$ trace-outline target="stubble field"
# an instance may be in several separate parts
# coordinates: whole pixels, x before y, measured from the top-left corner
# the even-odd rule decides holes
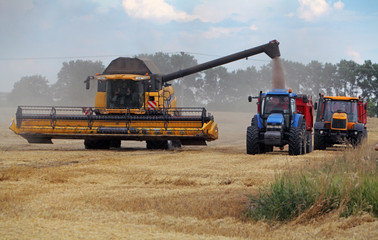
[[[276,175],[284,171],[293,171],[303,168],[311,167],[326,161],[331,161],[352,150],[339,146],[326,151],[318,151],[302,156],[289,156],[286,151],[275,149],[273,153],[253,156],[245,154],[245,131],[253,114],[241,113],[213,113],[220,129],[220,139],[203,147],[195,146],[172,150],[145,150],[145,142],[122,142],[122,148],[118,150],[85,150],[81,140],[53,140],[54,145],[31,145],[8,129],[9,123],[15,109],[2,109],[3,114],[0,118],[0,239],[306,239],[378,239],[378,222],[367,214],[344,219],[333,213],[306,223],[289,222],[271,224],[244,219],[243,214],[248,204],[248,195],[256,193],[259,188],[273,180]],[[368,152],[378,140],[378,119],[368,119],[369,141],[364,147]]]

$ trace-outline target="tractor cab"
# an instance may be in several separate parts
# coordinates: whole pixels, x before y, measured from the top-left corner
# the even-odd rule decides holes
[[[263,120],[263,126],[269,130],[283,127],[288,128],[290,127],[293,116],[297,111],[296,105],[296,101],[295,99],[297,95],[292,93],[291,94],[291,90],[283,89],[275,89],[271,91],[266,93],[261,93],[260,96],[261,106],[259,110],[260,115]]]

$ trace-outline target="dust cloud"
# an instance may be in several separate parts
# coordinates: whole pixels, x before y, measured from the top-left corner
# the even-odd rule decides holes
[[[274,57],[276,58],[273,58],[272,78],[272,89],[285,89],[285,78],[283,69],[281,61],[279,57]]]

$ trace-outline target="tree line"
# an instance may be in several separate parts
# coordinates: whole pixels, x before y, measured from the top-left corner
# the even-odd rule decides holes
[[[273,63],[271,62],[259,68],[253,66],[242,69],[230,71],[223,66],[218,67],[171,81],[180,106],[204,106],[211,110],[222,111],[237,111],[248,112],[255,111],[256,106],[248,103],[247,97],[251,95],[257,96],[260,91],[267,91],[271,89]],[[326,95],[360,96],[369,100],[369,115],[375,117],[378,113],[377,103],[378,91],[378,65],[368,60],[361,64],[351,61],[343,60],[335,64],[312,61],[306,64],[281,59],[286,79],[286,87],[292,89],[294,93],[309,94],[316,101],[320,92]],[[54,84],[50,84],[44,76],[39,75],[25,76],[15,83],[13,89],[7,99],[11,105],[57,105],[80,106],[93,106],[96,87],[86,90],[83,82],[88,76],[103,72],[105,67],[101,61],[76,60],[63,63],[62,67],[57,76],[58,80]],[[187,68],[198,64],[194,56],[184,53],[174,54],[157,53],[153,54],[141,54],[136,57],[151,59],[164,74]]]

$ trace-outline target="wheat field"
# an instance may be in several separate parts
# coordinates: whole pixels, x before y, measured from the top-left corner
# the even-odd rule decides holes
[[[83,140],[53,140],[53,145],[31,145],[8,129],[9,123],[16,109],[2,109],[3,114],[0,119],[0,239],[306,239],[378,239],[378,222],[368,214],[340,219],[337,213],[331,213],[323,217],[304,223],[295,222],[277,223],[256,222],[244,219],[243,214],[248,204],[248,195],[256,193],[259,188],[273,180],[276,175],[284,171],[292,171],[329,161],[341,156],[347,151],[356,151],[339,146],[326,151],[318,151],[302,156],[289,156],[286,151],[275,149],[273,153],[253,156],[245,154],[245,131],[250,122],[252,114],[242,113],[213,113],[220,130],[220,139],[205,146],[194,146],[171,150],[146,150],[143,142],[123,142],[120,150],[84,150]],[[369,140],[362,151],[370,151],[378,140],[378,119],[368,119]]]

